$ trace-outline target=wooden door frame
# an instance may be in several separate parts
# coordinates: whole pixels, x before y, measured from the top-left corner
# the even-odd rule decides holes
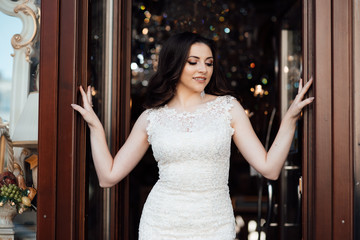
[[[56,192],[57,188],[56,181],[56,175],[57,171],[56,167],[57,151],[57,122],[58,84],[57,86],[58,72],[59,28],[59,0],[53,0],[49,1],[45,0],[41,2],[41,8],[42,14],[41,18],[40,39],[40,69],[39,76],[40,80],[39,103],[39,123],[38,144],[39,158],[38,181],[38,188],[37,235],[37,239],[45,240],[46,239],[55,239],[56,221],[55,223],[56,211]]]
[[[352,86],[353,82],[352,69],[352,0],[303,0],[303,23],[304,77],[307,81],[312,75],[314,79],[314,85],[310,95],[316,96],[312,107],[305,114],[303,161],[304,165],[303,235],[303,239],[353,239],[353,151]]]
[[[38,192],[37,239],[85,239],[84,229],[85,225],[85,143],[85,123],[73,111],[70,104],[81,100],[78,91],[78,85],[87,86],[87,3],[71,0],[43,0],[41,4],[42,15],[40,37],[40,65],[39,144],[39,169]]]
[[[131,114],[130,103],[131,94],[130,90],[131,82],[131,70],[130,66],[131,60],[131,32],[132,0],[121,0],[119,1],[114,1],[114,27],[113,66],[114,64],[113,73],[114,78],[113,83],[113,99],[112,112],[116,114],[113,115],[112,122],[112,147],[111,151],[114,155],[125,142],[130,132],[130,118]],[[111,240],[122,239],[129,239],[129,226],[130,222],[129,207],[129,178],[128,176],[115,187],[112,190],[111,208],[114,210],[111,217]]]
[[[303,17],[304,81],[308,80],[310,76],[314,76],[314,85],[310,94],[315,96],[314,104],[304,114],[304,145],[303,233],[303,239],[353,239],[353,128],[352,55],[352,0],[303,0]],[[76,191],[83,189],[81,160],[84,160],[85,148],[78,142],[85,139],[85,126],[75,115],[69,104],[80,98],[77,94],[77,86],[81,84],[86,85],[85,52],[77,48],[86,33],[78,24],[84,24],[86,5],[80,5],[78,0],[43,0],[41,4],[42,16],[41,23],[39,133],[39,164],[37,230],[37,239],[84,239],[84,204],[75,203],[84,198],[75,194]],[[116,15],[114,58],[114,78],[118,79],[114,87],[114,112],[117,113],[113,120],[114,144],[110,151],[115,152],[125,140],[130,130],[130,78],[131,20],[131,0],[115,1]],[[129,222],[128,203],[129,184],[127,178],[117,187],[113,189],[112,207],[116,210],[112,216],[112,239],[127,239]]]
[[[353,239],[353,218],[354,214],[353,199],[353,180],[354,182],[353,169],[354,162],[353,155],[353,106],[353,76],[352,72],[353,68],[353,51],[352,44],[353,34],[352,21],[353,17],[352,4],[352,0],[333,0],[333,17],[332,21],[333,31],[332,35],[333,43],[332,47],[333,57],[333,135],[333,207],[333,239]]]
[[[79,115],[72,110],[70,104],[76,102],[81,103],[81,97],[78,91],[78,86],[88,86],[88,2],[77,0],[42,0],[41,5],[42,13],[40,39],[40,96],[39,119],[39,169],[38,192],[37,239],[43,240],[54,239],[86,239],[86,218],[85,214],[86,196],[85,192],[86,182],[86,125]],[[109,150],[114,155],[126,139],[130,129],[130,82],[131,32],[131,0],[126,0],[114,1],[114,16],[113,77],[113,102],[112,133],[112,145]],[[111,239],[128,239],[128,227],[129,222],[128,205],[128,178],[111,189],[111,207],[115,210],[111,212]]]
[[[353,117],[354,121],[353,123],[354,131],[353,141],[354,150],[353,148],[354,156],[354,198],[354,214],[353,225],[357,226],[356,225],[360,223],[360,201],[359,203],[360,195],[360,144],[360,93],[360,43],[359,45],[360,39],[360,2],[356,0],[353,0],[353,29],[354,33],[353,42],[353,77],[354,81],[353,86],[353,107],[352,105],[354,115]],[[354,227],[354,239],[360,239],[360,229]]]

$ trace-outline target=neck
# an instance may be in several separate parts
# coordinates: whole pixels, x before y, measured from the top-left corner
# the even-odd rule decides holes
[[[176,107],[175,106],[182,108],[187,108],[193,106],[198,105],[204,102],[204,97],[201,97],[201,94],[197,92],[189,93],[182,92],[176,91],[175,95],[174,96],[169,103],[169,105]]]

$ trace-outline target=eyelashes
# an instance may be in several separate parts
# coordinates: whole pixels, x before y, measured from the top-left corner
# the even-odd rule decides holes
[[[195,65],[199,62],[195,62],[189,61],[187,62],[191,65]],[[212,67],[213,65],[213,63],[205,63],[208,67]]]

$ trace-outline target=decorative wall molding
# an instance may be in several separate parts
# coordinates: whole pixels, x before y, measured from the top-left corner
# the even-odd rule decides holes
[[[23,109],[29,93],[30,79],[30,74],[31,58],[34,53],[33,45],[39,33],[40,19],[40,10],[36,5],[34,0],[20,0],[16,1],[8,0],[0,0],[0,11],[7,15],[18,18],[21,20],[23,27],[21,33],[15,34],[11,40],[11,44],[14,48],[13,61],[12,88],[11,107],[9,127],[10,131],[10,136],[12,136],[17,121]]]

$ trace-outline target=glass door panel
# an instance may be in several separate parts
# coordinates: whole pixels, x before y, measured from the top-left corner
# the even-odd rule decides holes
[[[113,113],[111,110],[112,106],[112,80],[113,63],[112,65],[113,52],[112,48],[113,44],[113,1],[106,1],[96,0],[89,2],[89,6],[88,53],[88,59],[89,75],[88,84],[92,86],[92,90],[94,110],[97,114],[103,125],[105,130],[106,138],[109,147],[111,150],[111,129]],[[90,142],[87,142],[87,163],[86,167],[87,177],[87,192],[86,215],[86,233],[87,239],[110,239],[110,225],[111,209],[110,205],[111,193],[111,189],[100,187],[91,156]]]
[[[173,34],[186,31],[196,32],[215,41],[218,48],[219,57],[226,79],[234,89],[234,95],[238,97],[246,110],[256,133],[264,145],[270,146],[281,120],[282,109],[286,110],[297,89],[296,81],[301,74],[301,44],[297,30],[301,23],[300,1],[273,0],[269,1],[187,1],[173,0],[143,1],[133,0],[132,15],[131,102],[131,119],[132,125],[141,113],[149,78],[155,71],[159,52],[163,43]],[[298,224],[301,218],[299,209],[293,207],[299,205],[299,198],[297,194],[298,179],[301,174],[301,161],[299,141],[301,131],[298,129],[287,164],[287,169],[280,181],[273,183],[274,190],[271,220],[272,225],[267,228],[258,228],[257,223],[263,224],[267,216],[268,186],[266,181],[260,180],[233,144],[232,151],[229,184],[236,220],[237,239],[258,239],[258,229],[262,230],[267,239],[280,239],[285,223]],[[147,196],[158,177],[157,166],[150,149],[143,159],[130,175],[130,239],[137,239],[138,226],[142,208]],[[292,37],[285,38],[282,34],[282,29],[293,30]],[[281,67],[286,63],[289,70],[287,77],[283,78]],[[292,208],[279,210],[284,202],[288,202]],[[285,39],[287,44],[287,53],[281,52],[286,48],[282,45]],[[294,18],[289,19],[290,11],[296,14]],[[301,231],[296,233],[296,238],[301,238]],[[287,54],[287,63],[282,59]],[[282,83],[289,87],[283,90]],[[281,97],[284,92],[286,98]]]
[[[288,157],[283,168],[280,179],[279,203],[280,223],[280,239],[302,239],[301,214],[302,195],[301,191],[302,159],[302,127],[302,118],[297,123],[295,134]],[[299,80],[302,76],[302,46],[301,23],[301,12],[300,1],[297,1],[295,5],[286,13],[283,19],[281,27],[281,54],[279,74],[280,76],[280,92],[281,96],[280,105],[281,116],[283,117],[297,94],[299,85]]]

